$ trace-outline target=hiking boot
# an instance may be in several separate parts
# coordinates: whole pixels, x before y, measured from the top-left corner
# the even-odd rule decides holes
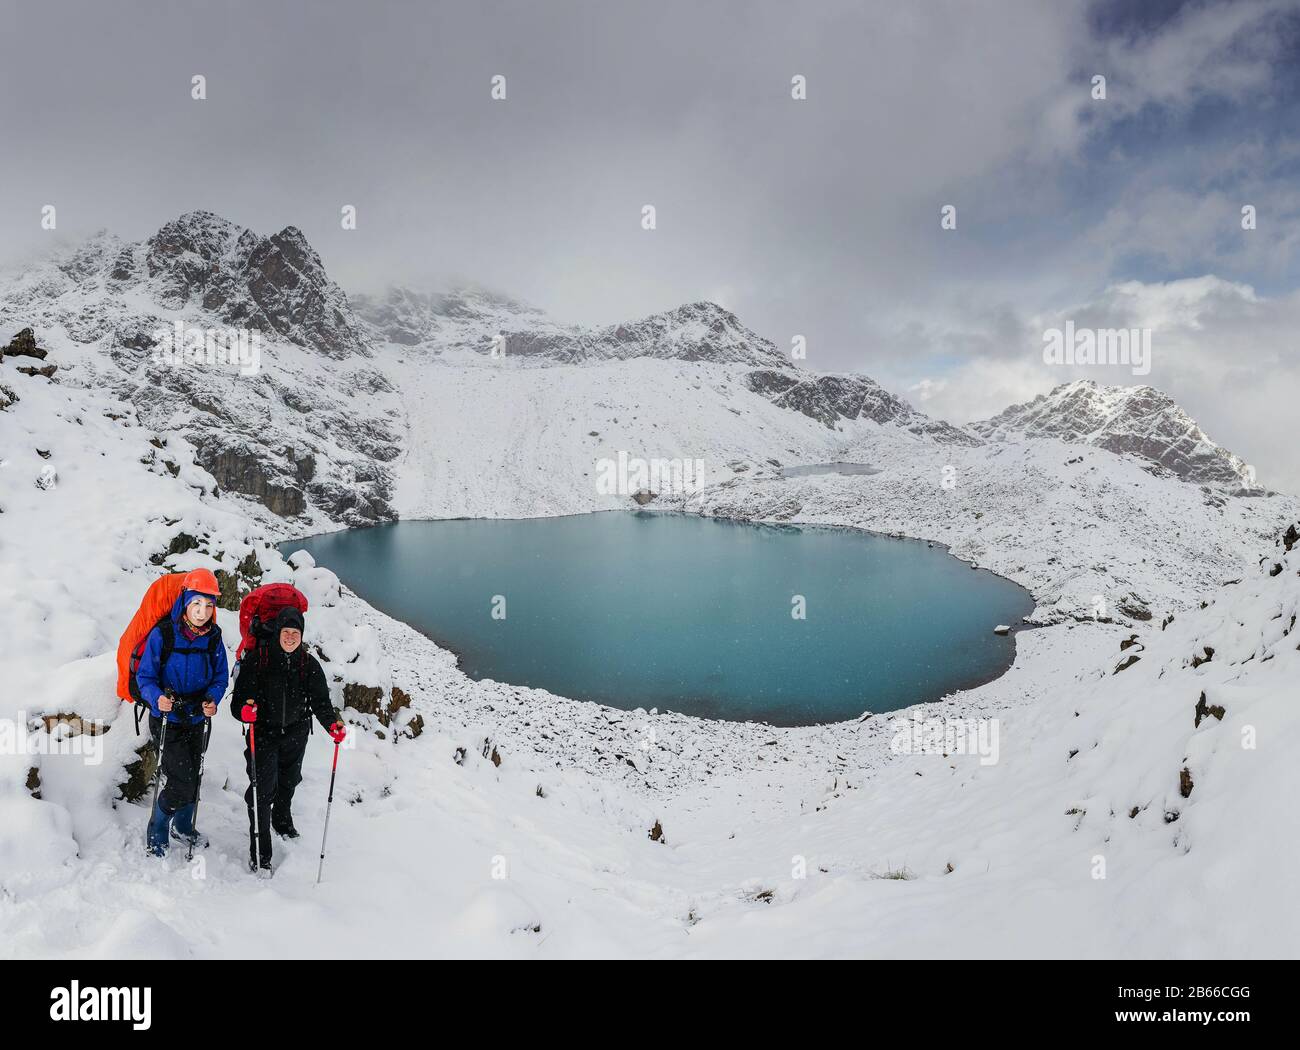
[[[194,821],[196,805],[190,804],[178,809],[172,819],[171,830],[171,837],[177,841],[194,848],[207,848],[209,844],[208,838],[195,828]]]
[[[166,856],[168,845],[168,830],[172,816],[163,809],[161,799],[154,806],[147,826],[146,841],[146,853],[150,856],[162,858]]]
[[[293,823],[292,816],[282,819],[273,816],[271,824],[272,830],[283,838],[291,840],[299,838],[300,835]]]
[[[251,831],[249,837],[249,871],[264,878],[270,878],[272,853],[271,846],[271,833],[264,827],[261,832],[260,842],[256,839]],[[260,870],[258,861],[260,856]]]

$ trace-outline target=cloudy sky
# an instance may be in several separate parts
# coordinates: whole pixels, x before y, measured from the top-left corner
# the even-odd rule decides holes
[[[866,371],[931,414],[964,422],[1083,375],[1108,383],[1150,383],[1172,394],[1220,441],[1256,465],[1262,482],[1300,492],[1295,406],[1300,386],[1300,0],[885,2],[385,2],[0,2],[0,264],[103,228],[136,240],[187,209],[207,208],[264,233],[299,225],[345,289],[370,291],[393,280],[429,289],[468,279],[528,300],[569,322],[606,323],[710,298],[783,347],[804,334],[810,368]],[[1065,324],[1151,328],[1152,372],[1043,364],[1043,330]],[[58,232],[40,230],[41,206],[58,207]],[[339,228],[344,204],[357,207],[358,229]],[[506,100],[491,99],[492,76],[506,77]],[[643,205],[656,207],[657,229],[641,229]],[[194,75],[206,77],[207,99],[190,98]],[[791,99],[793,76],[806,77],[807,99]],[[941,229],[943,206],[956,207],[957,229]],[[1242,229],[1243,206],[1254,206],[1256,229]],[[1106,76],[1106,98],[1094,99],[1094,76]]]

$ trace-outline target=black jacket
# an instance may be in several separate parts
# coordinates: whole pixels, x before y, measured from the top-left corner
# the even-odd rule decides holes
[[[230,705],[232,715],[238,720],[244,704],[252,702],[258,706],[257,724],[284,727],[296,725],[313,714],[327,730],[339,717],[331,704],[328,683],[318,660],[301,646],[291,654],[286,654],[274,640],[244,655],[240,662]]]

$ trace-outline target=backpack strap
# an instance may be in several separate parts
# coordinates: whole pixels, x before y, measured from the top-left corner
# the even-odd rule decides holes
[[[159,661],[159,668],[160,674],[174,648],[175,641],[174,628],[169,614],[162,616],[155,624],[153,628],[159,630],[162,644]],[[141,698],[135,701],[135,725],[136,735],[140,736],[140,728],[145,708],[149,706]],[[135,685],[135,670],[131,675],[131,683]],[[141,652],[147,643],[147,634],[144,643],[141,647]]]
[[[161,636],[162,644],[159,662],[160,674],[169,659],[175,647],[175,630],[170,615],[160,619],[157,625]]]
[[[175,649],[175,627],[169,615],[160,619],[156,625],[161,637],[161,649],[159,661],[160,673]],[[215,672],[217,647],[223,643],[220,628],[214,624],[210,631],[205,652],[210,678]],[[136,726],[138,735],[142,714],[137,707]],[[184,651],[198,651],[197,649],[189,648]]]

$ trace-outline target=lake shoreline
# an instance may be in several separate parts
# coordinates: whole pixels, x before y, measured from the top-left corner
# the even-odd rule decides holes
[[[1028,614],[1011,620],[1007,661],[994,672],[980,670],[945,683],[942,690],[908,699],[902,706],[875,710],[868,701],[855,714],[824,720],[783,717],[768,712],[766,717],[736,718],[711,713],[707,708],[727,703],[724,698],[695,704],[696,710],[682,710],[675,706],[683,701],[681,696],[640,700],[633,694],[627,701],[635,707],[620,706],[610,700],[622,697],[621,693],[578,689],[557,690],[541,684],[478,673],[471,667],[466,648],[443,637],[440,632],[407,619],[381,598],[370,597],[341,580],[356,598],[406,626],[452,656],[457,672],[472,682],[492,682],[515,688],[537,690],[565,699],[623,713],[653,710],[709,722],[758,725],[781,729],[847,725],[873,715],[893,715],[917,706],[953,701],[958,695],[994,682],[1016,666],[1019,650],[1015,635],[1036,625],[1028,622]],[[949,545],[937,541],[831,522],[778,521],[638,507],[613,510],[510,518],[415,518],[387,524],[495,522],[516,523],[590,517],[617,513],[634,517],[695,519],[781,532],[842,534],[845,530],[876,539],[890,539],[920,544],[1016,588],[1028,598],[1031,612],[1037,603],[1033,593],[1014,580],[951,554]],[[281,541],[277,546],[286,557],[314,538],[337,537],[340,532],[366,532],[375,526],[364,526],[357,529],[337,530]]]

